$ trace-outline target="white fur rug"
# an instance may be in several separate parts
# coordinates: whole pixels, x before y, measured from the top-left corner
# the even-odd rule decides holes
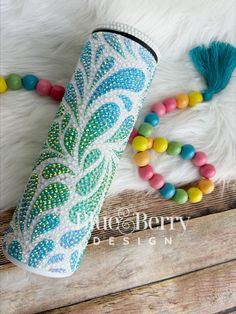
[[[161,56],[156,76],[139,118],[142,119],[153,101],[157,101],[181,91],[199,90],[204,88],[203,81],[193,67],[187,54],[189,49],[200,44],[206,44],[215,39],[229,42],[235,45],[235,0],[133,0],[52,0],[48,1],[26,0],[1,0],[1,75],[6,75],[12,72],[22,74],[33,73],[52,82],[66,84],[69,80],[87,34],[94,28],[96,24],[116,21],[132,25],[149,35],[158,45]],[[1,209],[16,205],[30,174],[34,160],[39,153],[58,105],[48,98],[39,97],[35,93],[22,90],[0,95],[1,123]],[[165,136],[170,140],[176,139],[184,143],[192,143],[196,148],[208,152],[209,160],[217,166],[217,181],[227,182],[235,177],[235,76],[227,88],[210,102],[201,105],[193,109],[170,114],[163,118],[156,134]],[[193,181],[198,175],[189,162],[181,162],[176,158],[165,156],[159,159],[152,157],[158,171],[164,174],[167,180],[178,185]],[[139,179],[132,161],[132,151],[129,146],[124,154],[110,192],[115,193],[125,189],[145,189],[149,186]]]

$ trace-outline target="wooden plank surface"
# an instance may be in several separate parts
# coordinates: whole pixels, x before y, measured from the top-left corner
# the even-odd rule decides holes
[[[60,308],[50,311],[44,312],[44,314],[112,314],[112,313],[121,314],[127,313],[132,314],[198,314],[202,313],[206,314],[210,314],[227,309],[231,309],[235,305],[236,297],[236,262],[233,261],[188,274],[161,282],[147,285],[137,288],[131,289],[115,294],[98,298],[67,307]]]
[[[146,230],[128,235],[130,244],[124,245],[124,236],[115,238],[114,245],[109,245],[109,240],[102,241],[100,246],[88,245],[86,252],[79,269],[72,277],[61,279],[46,278],[25,272],[10,264],[2,265],[0,269],[1,273],[1,313],[25,313],[33,313],[76,303],[112,293],[177,276],[221,263],[233,260],[236,254],[234,248],[236,235],[236,209],[228,211],[194,219],[189,221],[185,233],[180,223],[174,223],[175,229],[165,228],[165,230]],[[172,245],[166,244],[164,238],[173,238]],[[156,245],[150,245],[150,237],[155,237]],[[197,287],[198,283],[192,284]]]
[[[191,204],[177,205],[171,201],[166,201],[154,194],[148,195],[144,192],[127,191],[117,196],[111,197],[106,200],[100,214],[100,223],[103,222],[104,217],[118,217],[119,214],[127,214],[127,219],[134,222],[134,213],[146,213],[148,218],[158,216],[178,216],[194,218],[210,214],[224,211],[229,209],[236,208],[236,183],[232,183],[224,188],[222,186],[218,186],[212,194],[204,196],[203,201],[198,204]],[[119,230],[117,230],[117,224],[113,218],[112,223],[112,229],[103,230],[105,228],[99,229],[95,228],[90,239],[90,244],[93,240],[93,237],[98,237],[102,240],[105,240],[112,236],[120,236],[121,234]],[[3,232],[6,228],[12,216],[14,209],[10,209],[0,214],[0,239],[2,236]],[[3,264],[8,263],[0,247],[0,265]],[[134,225],[130,222],[130,229]],[[158,225],[154,221],[152,225]],[[131,230],[129,229],[125,232],[129,233]]]

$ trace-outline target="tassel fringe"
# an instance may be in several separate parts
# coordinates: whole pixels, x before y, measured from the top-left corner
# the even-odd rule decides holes
[[[198,71],[204,78],[207,85],[207,89],[203,90],[202,93],[204,100],[207,101],[211,100],[212,96],[225,88],[229,82],[233,72],[236,66],[236,48],[231,45],[227,43],[214,41],[210,44],[209,48],[203,46],[199,46],[190,50],[189,54],[195,67]]]

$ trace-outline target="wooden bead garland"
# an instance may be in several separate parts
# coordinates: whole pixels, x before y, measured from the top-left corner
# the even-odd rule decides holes
[[[207,163],[207,157],[205,153],[198,151],[197,153],[193,146],[189,144],[181,145],[179,142],[175,141],[168,142],[167,139],[160,137],[152,139],[151,136],[154,128],[159,124],[160,118],[164,116],[167,112],[172,112],[178,109],[182,110],[188,107],[194,107],[203,101],[202,93],[194,91],[188,94],[179,94],[174,98],[168,98],[159,103],[155,103],[151,108],[151,112],[147,114],[139,128],[132,131],[129,140],[134,150],[138,151],[133,158],[134,162],[139,168],[139,175],[143,180],[148,181],[151,187],[159,191],[163,198],[167,199],[171,199],[177,203],[182,204],[188,201],[192,203],[196,203],[201,201],[204,194],[210,194],[214,189],[214,183],[210,180],[216,173],[215,167],[211,164]],[[179,156],[184,160],[190,160],[194,166],[199,167],[199,173],[201,178],[196,187],[191,187],[186,191],[180,188],[176,189],[173,184],[166,182],[161,174],[155,173],[152,167],[149,163],[150,159],[148,152],[151,148],[158,153],[166,153],[172,156]]]
[[[138,130],[134,129],[131,133],[128,141],[137,152],[133,158],[135,164],[139,167],[138,171],[141,179],[148,181],[151,187],[159,191],[163,198],[167,199],[171,199],[178,204],[182,204],[188,201],[195,203],[201,201],[203,194],[210,194],[214,189],[214,183],[209,179],[214,176],[216,171],[214,166],[207,163],[207,158],[206,154],[200,151],[196,152],[194,147],[189,144],[182,145],[175,141],[168,142],[167,139],[160,137],[152,139],[151,136],[154,128],[158,126],[160,120],[166,113],[175,111],[177,109],[182,110],[188,107],[193,107],[199,104],[203,101],[203,95],[199,92],[195,91],[188,94],[182,93],[170,98],[166,98],[161,102],[153,104],[149,113],[145,116],[144,121],[139,127]],[[199,167],[199,172],[201,177],[197,187],[192,187],[187,190],[175,188],[173,184],[166,182],[161,174],[155,173],[150,163],[150,157],[148,152],[151,148],[158,153],[166,153],[173,156],[179,155],[183,160],[190,160],[194,166]],[[23,87],[27,90],[35,90],[41,96],[49,96],[54,100],[59,102],[62,100],[65,90],[64,86],[58,85],[52,85],[49,80],[39,79],[30,73],[22,78],[16,74],[10,74],[6,80],[1,75],[0,80],[0,93],[5,93],[8,89],[13,90],[17,90]]]
[[[18,90],[22,88],[23,87],[27,90],[31,91],[34,90],[36,91],[38,95],[43,96],[50,96],[53,100],[61,102],[65,92],[65,88],[61,85],[52,85],[50,81],[43,79],[39,79],[34,75],[31,74],[25,75],[22,79],[20,75],[14,73],[9,75],[8,75],[6,79],[4,77],[0,76],[0,93],[5,93],[8,89],[11,90]]]

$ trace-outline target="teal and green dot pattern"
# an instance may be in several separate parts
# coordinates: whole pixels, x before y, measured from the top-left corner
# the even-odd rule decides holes
[[[4,236],[4,250],[9,257],[37,270],[42,274],[53,277],[67,276],[73,273],[79,265],[82,255],[92,231],[93,226],[107,193],[116,169],[117,162],[121,157],[130,133],[133,128],[144,97],[154,74],[156,63],[151,53],[135,41],[114,33],[106,32],[98,32],[90,36],[83,49],[79,61],[51,127],[41,153],[35,164],[21,200],[14,214],[11,222]]]

